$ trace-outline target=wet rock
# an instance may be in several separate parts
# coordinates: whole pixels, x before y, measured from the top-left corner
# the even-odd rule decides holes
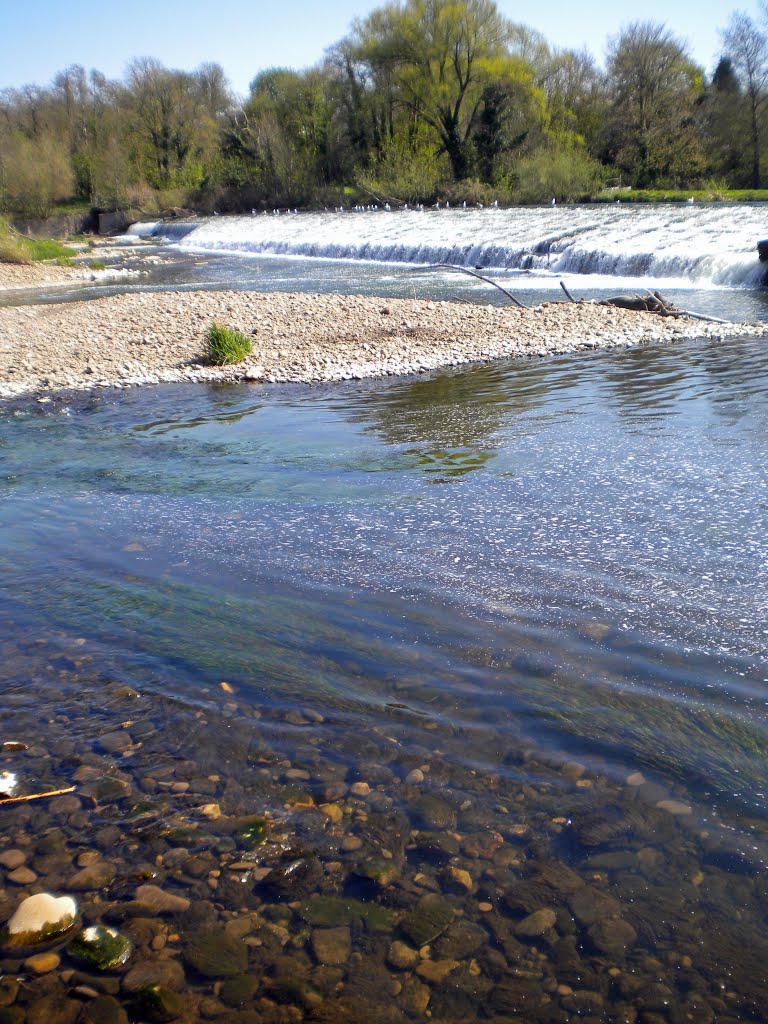
[[[514,928],[515,935],[526,938],[534,938],[542,936],[553,928],[557,919],[557,914],[552,908],[542,908],[529,915],[515,925]]]
[[[67,952],[76,959],[89,966],[103,971],[116,969],[126,964],[131,955],[133,947],[129,939],[113,928],[97,925],[81,930],[67,947]]]
[[[177,993],[160,985],[151,985],[141,989],[137,994],[136,1005],[142,1017],[153,1024],[166,1024],[181,1017],[185,1010],[185,999]]]
[[[0,853],[0,865],[10,872],[24,865],[26,860],[26,856],[24,852],[18,849],[9,849]]]
[[[351,953],[351,939],[349,927],[341,926],[342,927],[316,929],[312,932],[311,939],[312,950],[318,962],[323,965],[330,966],[336,966],[346,963]]]
[[[460,846],[459,841],[453,836],[446,832],[420,831],[413,838],[413,842],[418,853],[425,858],[438,862],[442,860],[446,860],[459,854]]]
[[[49,973],[57,969],[61,963],[61,959],[56,953],[50,952],[36,954],[29,957],[24,961],[24,967],[28,970],[37,975],[41,975]]]
[[[60,991],[56,991],[30,1003],[27,1008],[26,1024],[75,1024],[80,1014],[81,1004],[78,1000],[69,998]]]
[[[8,873],[7,880],[15,885],[24,886],[30,885],[37,880],[37,874],[28,867],[24,865]]]
[[[121,986],[122,990],[130,994],[134,994],[149,986],[159,986],[177,991],[182,990],[185,985],[185,975],[182,966],[175,960],[165,960],[156,959],[135,964],[122,979]]]
[[[431,993],[429,986],[425,984],[415,977],[410,977],[404,981],[402,990],[398,1001],[404,1006],[406,1010],[421,1015],[425,1013],[429,1004]]]
[[[297,910],[298,915],[305,921],[313,926],[330,927],[359,923],[366,919],[370,914],[378,912],[390,916],[387,911],[376,904],[363,902],[355,899],[341,897],[317,895],[302,903]]]
[[[539,979],[519,977],[507,980],[495,986],[489,995],[489,1002],[493,1010],[501,1016],[512,1016],[519,1015],[525,1020],[529,1020],[528,1016],[550,1002],[549,997],[543,992]]]
[[[8,975],[0,975],[0,1008],[9,1006],[15,1002],[19,989],[19,983],[15,978]]]
[[[430,893],[421,898],[416,907],[405,916],[400,924],[402,930],[416,947],[420,947],[431,942],[444,932],[453,919],[453,910],[444,898],[438,894]]]
[[[692,814],[692,809],[691,805],[675,799],[664,799],[657,802],[655,805],[658,809],[663,810],[674,816],[687,816]]]
[[[116,869],[109,861],[100,860],[85,867],[70,878],[67,884],[67,888],[72,891],[87,891],[96,890],[108,887],[114,880],[116,876]]]
[[[66,896],[56,897],[48,893],[42,893],[28,897],[22,902],[5,927],[0,933],[0,944],[23,947],[36,945],[53,939],[67,932],[74,924],[77,914],[77,905],[74,899]]]
[[[219,978],[232,977],[246,972],[248,960],[247,948],[242,940],[231,937],[221,930],[191,936],[185,945],[183,954],[185,962],[197,972],[207,978]]]
[[[313,855],[308,855],[284,862],[273,868],[265,878],[263,883],[273,899],[282,900],[289,900],[304,899],[317,889],[323,877],[323,869],[317,857]]]
[[[423,960],[419,965],[416,970],[418,976],[429,983],[435,985],[442,983],[448,976],[459,967],[459,962],[451,959],[444,959],[440,960]]]
[[[608,894],[591,886],[586,886],[569,898],[568,904],[575,919],[582,925],[587,927],[600,920],[619,915],[621,908],[621,904]]]
[[[222,1003],[231,1008],[238,1008],[246,1006],[252,1002],[259,987],[259,979],[253,975],[243,974],[223,981],[219,994]]]
[[[84,986],[99,993],[116,996],[119,992],[121,987],[119,978],[106,975],[92,975],[80,970],[76,970],[71,972],[69,979],[70,986]]]
[[[395,940],[390,946],[387,956],[387,962],[393,967],[399,970],[409,970],[414,968],[421,960],[418,950],[399,940]]]
[[[159,887],[151,884],[147,884],[137,887],[135,894],[135,900],[157,914],[170,914],[183,913],[189,909],[191,903],[188,899],[166,892]]]
[[[598,951],[607,955],[617,957],[623,957],[628,949],[632,947],[636,941],[637,934],[634,928],[621,918],[610,919],[598,921],[588,929],[588,937]]]
[[[98,740],[98,746],[105,752],[109,754],[122,754],[133,744],[130,735],[123,730],[115,732],[103,735]]]
[[[444,959],[466,960],[485,944],[489,941],[489,934],[484,928],[465,918],[461,918],[454,921],[442,935],[434,942],[434,952],[437,957]]]
[[[116,999],[109,995],[101,995],[83,1006],[78,1024],[128,1024],[129,1019],[127,1013]]]
[[[420,828],[427,829],[455,829],[457,821],[457,817],[454,808],[444,800],[431,794],[425,794],[410,803],[409,808],[414,823]]]
[[[375,857],[358,865],[354,870],[355,875],[380,887],[385,887],[391,884],[400,875],[400,870],[393,860],[380,857]]]

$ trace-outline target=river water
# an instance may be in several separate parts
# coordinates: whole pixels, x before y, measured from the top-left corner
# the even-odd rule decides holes
[[[161,985],[184,989],[193,1019],[258,1020],[438,1020],[675,1022],[765,1020],[768,942],[764,880],[768,850],[768,557],[768,351],[761,340],[735,338],[504,364],[419,378],[316,387],[180,386],[56,396],[46,403],[5,403],[0,411],[2,693],[0,739],[26,745],[0,753],[0,769],[16,775],[20,793],[78,785],[75,796],[1,808],[0,848],[21,847],[38,879],[24,890],[0,869],[0,909],[13,910],[21,891],[65,891],[96,850],[109,869],[100,884],[76,884],[92,920],[119,922],[137,944],[132,963]],[[301,270],[303,287],[320,290],[350,272],[345,262],[227,257],[163,270],[182,284],[206,273],[209,284]],[[146,910],[138,927],[126,903],[147,878],[193,902],[174,919]],[[713,311],[760,310],[763,296],[746,285],[704,288],[687,289]],[[125,1007],[138,1006],[131,964],[116,988]]]

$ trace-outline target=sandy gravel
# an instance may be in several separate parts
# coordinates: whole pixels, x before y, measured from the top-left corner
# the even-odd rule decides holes
[[[648,341],[671,341],[686,337],[768,333],[768,327],[711,324],[685,319],[674,320],[587,303],[552,302],[527,310],[456,303],[333,295],[204,291],[128,294],[81,302],[0,308],[0,397],[54,389],[216,379],[303,382],[408,374],[456,364],[620,346],[625,347]],[[253,355],[235,368],[210,368],[200,365],[205,329],[214,320],[239,329],[253,337]]]

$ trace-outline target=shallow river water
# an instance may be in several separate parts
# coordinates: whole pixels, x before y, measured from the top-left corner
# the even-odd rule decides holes
[[[765,1020],[767,999],[768,741],[768,349],[762,340],[736,339],[505,364],[423,378],[316,387],[166,386],[4,404],[0,410],[0,639],[0,771],[13,774],[20,794],[77,786],[64,796],[0,807],[0,922],[31,892],[75,893],[84,923],[111,924],[134,943],[126,966],[102,973],[83,965],[59,942],[57,967],[37,977],[22,950],[0,947],[0,1016],[2,1022],[129,1020],[335,1021],[660,1022]]]

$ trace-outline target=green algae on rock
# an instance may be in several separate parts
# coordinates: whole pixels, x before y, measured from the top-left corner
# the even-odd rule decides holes
[[[131,941],[113,928],[97,925],[82,929],[67,946],[67,952],[76,959],[100,970],[110,970],[123,966],[129,959],[133,950]]]

